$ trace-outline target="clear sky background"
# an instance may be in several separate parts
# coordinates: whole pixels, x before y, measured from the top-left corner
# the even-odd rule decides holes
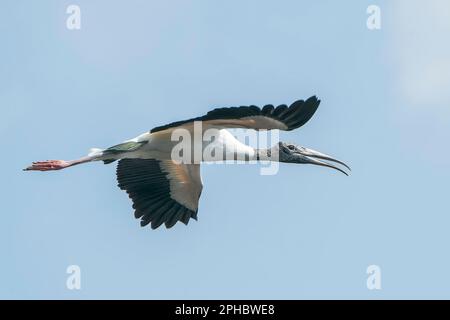
[[[448,1],[146,1],[10,1],[0,3],[0,132],[2,136],[0,228],[0,298],[58,298],[65,299],[98,298],[175,299],[253,298],[280,299],[321,298],[450,298],[450,212],[449,207],[450,125],[450,5]],[[330,154],[352,165],[351,177],[323,168],[301,165],[281,165],[278,175],[261,177],[258,165],[204,166],[202,170],[204,185],[198,221],[155,230],[139,227],[127,195],[116,186],[114,165],[90,164],[58,172],[45,173],[20,171],[32,161],[56,158],[70,159],[84,155],[90,147],[107,147],[168,122],[200,115],[217,106],[279,104],[309,97],[315,93],[323,102],[310,122],[299,130],[281,133],[281,138]],[[66,7],[72,3],[81,7],[81,30],[66,29]],[[367,8],[371,3],[381,7],[381,30],[370,31],[366,26]],[[81,266],[81,290],[66,289],[66,268],[70,265]],[[366,268],[372,264],[380,266],[382,290],[368,290]]]

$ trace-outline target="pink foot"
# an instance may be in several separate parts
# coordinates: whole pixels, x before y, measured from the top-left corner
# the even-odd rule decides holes
[[[62,160],[49,160],[45,161],[33,162],[32,165],[24,169],[26,171],[32,170],[37,171],[43,171],[58,170],[66,168],[72,165],[70,162]]]

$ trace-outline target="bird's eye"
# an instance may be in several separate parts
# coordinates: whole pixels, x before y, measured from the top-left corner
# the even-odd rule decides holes
[[[295,146],[291,145],[290,146],[289,144],[288,149],[293,150],[295,149]]]

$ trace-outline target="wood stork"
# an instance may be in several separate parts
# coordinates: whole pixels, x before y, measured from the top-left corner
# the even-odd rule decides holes
[[[202,116],[157,127],[137,137],[106,149],[94,149],[85,157],[71,161],[53,160],[34,162],[24,170],[46,171],[63,169],[76,165],[93,161],[102,161],[106,164],[119,160],[116,172],[119,187],[127,192],[133,203],[136,218],[140,219],[141,227],[150,223],[153,230],[164,224],[169,229],[179,221],[187,225],[191,217],[197,221],[198,203],[202,188],[200,172],[200,162],[209,160],[205,158],[189,163],[177,163],[173,161],[171,152],[177,142],[170,138],[176,129],[185,129],[195,136],[194,129],[196,123],[201,122],[203,132],[208,129],[217,129],[219,133],[214,143],[217,150],[233,150],[236,156],[245,154],[247,160],[262,160],[319,165],[335,169],[347,175],[345,171],[337,166],[325,161],[331,161],[339,164],[350,170],[346,164],[327,155],[301,146],[283,142],[279,142],[270,148],[264,149],[253,148],[239,142],[226,128],[243,128],[259,130],[268,130],[275,129],[288,131],[301,127],[313,116],[321,102],[314,95],[308,99],[296,101],[289,106],[285,105],[266,105],[262,108],[251,106],[220,108],[215,109]],[[203,140],[200,145],[205,149],[205,144]]]

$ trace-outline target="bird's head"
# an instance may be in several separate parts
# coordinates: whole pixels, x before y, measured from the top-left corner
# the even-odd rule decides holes
[[[350,171],[350,167],[343,162],[333,158],[325,154],[300,146],[290,143],[280,142],[272,148],[271,152],[278,152],[279,157],[278,162],[294,163],[311,164],[328,167],[339,171],[347,175],[349,174],[339,167],[335,165],[328,162],[327,161],[338,163]]]

